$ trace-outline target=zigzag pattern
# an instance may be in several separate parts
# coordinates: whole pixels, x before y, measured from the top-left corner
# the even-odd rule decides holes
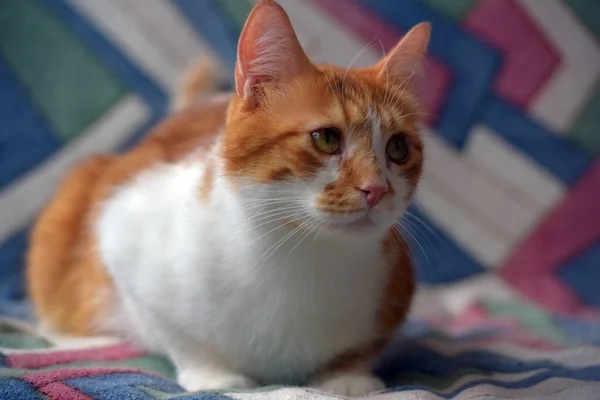
[[[289,11],[301,41],[314,61],[357,66],[373,63],[415,23],[428,19],[434,26],[430,51],[426,61],[427,83],[421,95],[429,113],[428,156],[425,177],[416,202],[404,224],[413,246],[421,280],[428,282],[445,282],[492,270],[532,298],[561,311],[575,311],[586,305],[600,306],[600,298],[591,283],[600,279],[600,271],[591,267],[600,261],[600,212],[598,207],[600,179],[600,138],[596,127],[600,125],[600,48],[596,23],[600,8],[593,0],[499,0],[446,2],[437,0],[280,0]],[[0,3],[0,170],[0,271],[0,297],[20,296],[18,271],[29,222],[50,194],[59,176],[79,159],[92,152],[126,147],[136,142],[166,111],[168,98],[180,73],[197,55],[218,56],[226,70],[232,71],[238,34],[252,1],[147,0],[141,9],[134,0],[95,2],[79,0],[29,0]],[[56,96],[56,86],[72,90],[70,97],[90,113],[72,115],[73,103]],[[64,61],[78,70],[78,74],[63,75]],[[34,28],[25,30],[19,21],[35,21]],[[51,47],[56,57],[41,58]],[[34,66],[42,64],[47,72],[40,74]]]

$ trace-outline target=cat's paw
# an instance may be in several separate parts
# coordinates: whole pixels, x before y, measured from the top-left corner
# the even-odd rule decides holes
[[[325,376],[314,382],[312,386],[322,391],[343,396],[356,397],[362,396],[385,389],[385,384],[379,378],[367,373],[358,373],[340,373],[338,374]]]
[[[255,382],[243,375],[231,372],[213,371],[187,369],[181,371],[178,375],[178,384],[188,391],[212,390],[225,389],[248,389],[258,386]]]

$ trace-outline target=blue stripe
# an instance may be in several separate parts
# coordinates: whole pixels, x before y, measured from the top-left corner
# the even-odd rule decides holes
[[[452,238],[440,229],[423,213],[415,206],[411,206],[409,212],[416,217],[404,216],[402,222],[405,232],[404,236],[408,241],[412,252],[418,280],[423,282],[434,283],[440,283],[458,280],[484,271],[483,267],[476,262],[470,255],[460,248]]]
[[[4,379],[0,378],[0,399],[6,400],[10,399],[29,400],[40,400],[45,398],[34,388],[28,383],[17,378],[10,378]]]
[[[492,386],[508,389],[516,389],[529,388],[547,380],[554,378],[564,378],[577,380],[581,381],[581,385],[584,385],[586,381],[590,381],[595,382],[600,381],[600,367],[594,366],[581,369],[575,370],[560,367],[551,369],[518,381],[504,381],[497,379],[484,378],[472,380],[449,393],[442,393],[420,385],[409,385],[388,389],[387,393],[418,390],[425,391],[446,399],[454,398],[461,393],[468,389],[481,385],[494,385]],[[535,393],[530,394],[535,396]]]
[[[75,11],[67,0],[45,0],[47,7],[60,16],[62,21],[72,29],[105,63],[111,69],[119,76],[128,88],[139,95],[149,106],[155,114],[165,115],[168,105],[168,97],[166,92],[152,79],[125,55],[121,51],[118,47],[105,38],[103,34],[84,16]]]
[[[26,89],[20,84],[17,75],[13,74],[0,53],[0,120],[2,124],[0,128],[0,191],[9,184],[46,159],[61,147],[61,143],[57,140],[57,136],[32,101]]]
[[[14,233],[8,240],[1,244],[0,251],[0,300],[11,300],[20,299],[25,296],[24,261],[24,257],[26,252],[28,241],[28,230],[23,230]]]
[[[500,99],[493,99],[482,118],[482,123],[488,126],[496,133],[500,135],[510,144],[520,150],[554,175],[568,184],[574,183],[591,164],[592,160],[584,151],[573,145],[567,140],[553,133],[526,116],[519,110]]]
[[[188,19],[195,28],[213,47],[230,71],[234,71],[237,51],[237,44],[239,32],[230,25],[225,22],[227,20],[213,0],[170,0],[181,10],[183,15]]]
[[[383,19],[405,32],[419,22],[428,21],[432,23],[432,29],[429,53],[452,70],[454,79],[435,128],[449,143],[458,148],[462,148],[474,123],[479,120],[490,99],[492,84],[500,65],[501,58],[497,51],[485,45],[476,38],[463,31],[460,26],[453,23],[439,14],[433,12],[424,5],[413,0],[356,0],[377,14]]]
[[[553,320],[564,332],[564,333],[585,343],[594,344],[600,347],[600,319],[577,319],[573,317],[565,316],[554,316]],[[597,280],[591,282],[599,282]]]
[[[564,266],[558,270],[558,274],[579,296],[583,300],[593,307],[600,307],[600,296],[598,292],[598,284],[600,281],[600,239],[595,244],[578,255]],[[600,189],[596,198],[597,205],[600,201]],[[596,336],[596,341],[600,341],[600,336]],[[586,218],[582,214],[579,218]]]
[[[461,369],[475,369],[485,372],[518,373],[545,369],[573,371],[547,359],[531,360],[527,361],[488,351],[480,350],[469,350],[453,356],[445,356],[430,348],[420,344],[416,341],[410,341],[394,346],[389,352],[389,356],[381,360],[378,366],[378,373],[383,377],[388,380],[403,373],[418,371],[432,376],[441,377],[450,375]],[[600,370],[596,378],[600,380]]]
[[[85,394],[99,400],[128,399],[149,399],[154,398],[142,390],[142,387],[146,387],[161,391],[165,393],[181,393],[185,390],[170,380],[157,377],[153,375],[148,375],[141,373],[120,373],[112,372],[103,375],[75,378],[65,380],[64,382]]]

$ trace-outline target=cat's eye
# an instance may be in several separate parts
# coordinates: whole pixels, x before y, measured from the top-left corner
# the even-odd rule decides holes
[[[408,158],[409,152],[409,144],[407,138],[403,135],[398,134],[391,137],[388,141],[386,145],[386,153],[388,157],[392,162],[396,163],[400,163],[404,162]]]
[[[323,128],[316,131],[312,132],[311,136],[316,148],[324,153],[332,155],[339,153],[341,146],[341,138],[340,134],[338,130],[334,128]]]

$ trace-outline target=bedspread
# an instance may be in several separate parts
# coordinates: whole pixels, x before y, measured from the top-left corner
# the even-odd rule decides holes
[[[388,390],[368,396],[374,400],[396,399],[499,399],[527,398],[534,399],[600,399],[600,318],[594,315],[569,318],[552,316],[532,305],[515,300],[479,302],[460,315],[450,318],[412,318],[398,334],[397,338],[378,362],[375,371],[387,382]],[[262,388],[251,391],[232,391],[187,393],[173,381],[174,369],[167,360],[122,343],[87,340],[61,345],[37,334],[27,323],[13,318],[0,319],[0,399],[139,399],[255,400],[304,399],[330,400],[341,398],[307,388],[275,387]]]

